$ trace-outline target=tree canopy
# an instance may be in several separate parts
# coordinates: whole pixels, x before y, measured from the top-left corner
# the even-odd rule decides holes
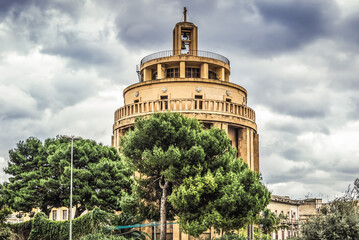
[[[271,210],[266,208],[258,218],[256,221],[259,225],[262,230],[264,234],[270,234],[274,231],[277,230],[278,225],[280,222],[280,218],[276,216],[276,214],[272,212],[271,211]]]
[[[161,239],[164,239],[164,224],[167,217],[171,218],[176,215],[181,228],[185,232],[197,237],[211,226],[227,230],[238,229],[249,223],[268,203],[270,198],[270,193],[260,181],[258,174],[250,170],[246,164],[236,157],[236,151],[232,147],[226,133],[222,130],[215,128],[204,130],[198,120],[189,118],[177,113],[156,113],[145,119],[136,119],[134,130],[127,133],[121,140],[121,151],[126,158],[125,159],[137,174],[135,180],[133,195],[126,198],[123,203],[127,208],[147,219],[156,220],[161,219]]]
[[[359,233],[359,209],[358,205],[359,193],[359,179],[356,179],[353,188],[349,188],[345,195],[336,199],[328,204],[322,206],[318,215],[311,218],[301,226],[300,237],[295,238],[299,240],[312,240],[316,239],[331,240],[358,239]]]
[[[20,141],[16,148],[9,150],[9,161],[5,172],[11,175],[8,182],[5,182],[3,188],[3,194],[8,204],[16,211],[30,212],[32,208],[39,207],[44,213],[48,214],[52,207],[69,206],[70,180],[70,165],[71,143],[66,140],[59,137],[52,139],[47,139],[43,144],[39,139],[31,137],[24,141]],[[74,142],[73,204],[76,208],[76,217],[80,215],[85,209],[91,209],[95,206],[105,210],[120,210],[120,200],[125,190],[130,189],[132,172],[123,164],[117,151],[115,148],[101,145],[92,140],[79,140]]]

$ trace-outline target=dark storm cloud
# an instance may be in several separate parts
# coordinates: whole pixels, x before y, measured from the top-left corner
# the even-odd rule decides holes
[[[216,48],[226,49],[230,52],[234,52],[240,50],[257,55],[268,56],[272,56],[290,51],[298,50],[318,39],[326,37],[329,33],[334,23],[338,18],[340,13],[336,4],[333,0],[322,0],[314,1],[306,0],[274,1],[263,1],[250,2],[246,1],[226,1],[227,6],[220,8],[217,6],[221,4],[217,1],[210,1],[203,6],[202,9],[198,9],[190,4],[191,13],[199,20],[195,22],[200,28],[199,35],[207,40],[205,44],[210,49]],[[214,5],[217,5],[215,10],[211,11]]]
[[[359,20],[358,11],[356,13],[349,16],[343,19],[343,21],[338,24],[336,29],[339,33],[337,37],[341,38],[345,42],[349,43],[353,51],[353,47],[356,51],[359,51],[359,32],[358,28],[359,24]]]
[[[196,1],[175,1],[159,0],[139,1],[135,0],[130,2],[121,2],[117,7],[119,10],[116,20],[116,26],[118,30],[118,39],[133,50],[138,50],[138,48],[149,49],[169,50],[172,49],[172,30],[176,23],[183,21],[183,7],[187,7],[188,11],[188,16],[187,21],[200,25],[203,23],[207,25],[211,25],[215,28],[219,27],[217,21],[214,25],[213,20],[216,17],[214,9],[217,1],[198,0]],[[207,14],[211,11],[211,15]]]
[[[105,48],[98,43],[91,43],[86,39],[79,37],[77,33],[71,32],[63,32],[58,35],[58,38],[60,38],[64,41],[60,41],[54,46],[45,46],[42,52],[46,54],[52,55],[56,55],[74,60],[75,61],[88,64],[103,65],[107,64],[113,61],[112,57],[113,53],[108,53]]]
[[[46,0],[2,0],[0,3],[0,19],[6,17],[10,17],[14,21],[21,20],[21,13],[27,9],[31,7],[37,8],[43,12],[52,9],[71,16],[74,17],[78,16],[79,10],[85,2],[82,0],[77,0],[76,2],[57,0],[50,1]],[[38,18],[41,16],[33,16]],[[22,19],[25,20],[27,19]]]
[[[177,15],[173,14],[173,11],[178,4],[176,2],[160,0],[162,1],[148,1],[135,4],[128,2],[121,2],[120,6],[118,6],[120,10],[115,22],[118,30],[117,36],[120,41],[125,43],[127,47],[142,48],[146,48],[156,46],[161,46],[165,42],[170,42],[171,38],[171,29],[174,24],[167,24],[170,22],[176,22],[175,18]],[[168,50],[171,45],[168,47],[162,50]]]
[[[266,36],[267,44],[266,48],[271,48],[281,50],[285,50],[296,49],[320,37],[324,37],[330,29],[333,22],[338,16],[338,12],[333,1],[318,1],[304,0],[298,1],[294,0],[290,1],[284,1],[263,0],[259,1],[256,1],[256,6],[263,19],[266,24],[265,25],[278,27],[276,31],[270,33],[270,35]]]

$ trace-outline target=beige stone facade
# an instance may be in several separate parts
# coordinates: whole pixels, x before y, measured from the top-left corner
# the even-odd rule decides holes
[[[272,195],[271,203],[266,207],[278,216],[281,215],[285,217],[285,219],[282,219],[279,225],[280,226],[277,231],[273,232],[271,235],[272,238],[282,240],[298,235],[300,224],[305,221],[309,218],[316,215],[319,211],[322,205],[322,199],[310,198],[303,200],[293,200],[286,196]]]
[[[225,130],[232,142],[232,146],[238,150],[238,155],[249,165],[250,169],[259,172],[259,143],[254,110],[247,106],[247,91],[242,87],[229,81],[231,69],[229,60],[224,56],[211,52],[198,50],[198,35],[197,27],[192,23],[184,21],[176,24],[173,31],[173,49],[152,54],[143,58],[138,69],[139,82],[129,86],[123,91],[124,105],[115,111],[112,141],[112,146],[119,147],[120,137],[134,125],[135,118],[141,116],[147,116],[155,112],[172,111],[200,120],[206,128],[215,127]],[[179,231],[178,225],[167,225],[167,239],[174,239],[189,240],[193,238]],[[154,239],[159,233],[156,227],[146,227],[141,229],[149,234]],[[204,239],[210,239],[220,236],[210,229],[200,237]]]
[[[252,170],[259,172],[259,155],[257,126],[255,120],[255,112],[247,106],[247,92],[242,86],[229,82],[229,78],[231,70],[229,60],[224,56],[211,52],[198,50],[197,26],[189,22],[178,22],[173,31],[173,50],[164,51],[152,54],[143,58],[138,68],[139,82],[127,87],[123,93],[125,105],[115,110],[113,128],[112,145],[118,147],[121,136],[134,125],[135,118],[139,116],[147,116],[155,112],[168,111],[178,112],[201,121],[205,127],[217,127],[225,130],[230,138],[233,146],[238,150],[238,156],[246,162]]]

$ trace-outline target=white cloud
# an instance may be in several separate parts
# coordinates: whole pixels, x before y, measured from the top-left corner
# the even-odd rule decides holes
[[[199,26],[199,48],[224,54],[231,62],[231,81],[248,89],[248,103],[256,112],[260,141],[260,165],[264,180],[275,193],[301,198],[309,192],[317,196],[332,196],[345,190],[359,172],[359,157],[356,138],[359,133],[359,85],[357,80],[359,66],[358,35],[355,29],[357,2],[346,0],[312,2],[303,0],[283,2],[267,1],[225,1],[187,1],[189,19]],[[122,91],[126,86],[137,82],[135,67],[143,57],[152,52],[171,49],[172,27],[182,16],[182,1],[131,1],[105,1],[100,3],[93,1],[56,1],[34,4],[30,2],[14,4],[10,2],[0,10],[0,73],[0,131],[5,134],[0,135],[0,167],[4,167],[8,150],[15,147],[18,141],[33,136],[43,139],[62,134],[80,135],[110,145],[114,111],[123,104]],[[297,14],[289,14],[298,8]]]

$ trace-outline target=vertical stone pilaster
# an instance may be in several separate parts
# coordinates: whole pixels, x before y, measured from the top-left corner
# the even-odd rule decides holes
[[[173,227],[173,239],[176,240],[180,240],[181,238],[181,233],[180,228],[178,224],[174,224]]]
[[[221,123],[217,122],[214,122],[213,125],[213,127],[221,129]]]
[[[222,123],[222,125],[221,129],[223,129],[227,134],[228,136],[228,124],[226,123]]]
[[[254,133],[254,170],[259,173],[259,135],[256,133]]]
[[[249,139],[249,135],[248,133],[249,129],[247,128],[239,128],[238,131],[238,149],[239,157],[241,157],[245,163],[246,162],[249,167],[251,163],[250,161]]]
[[[162,79],[163,78],[162,69],[162,65],[161,64],[157,64],[157,79]]]
[[[185,62],[180,62],[180,78],[185,78],[185,71],[186,65],[185,67]]]

